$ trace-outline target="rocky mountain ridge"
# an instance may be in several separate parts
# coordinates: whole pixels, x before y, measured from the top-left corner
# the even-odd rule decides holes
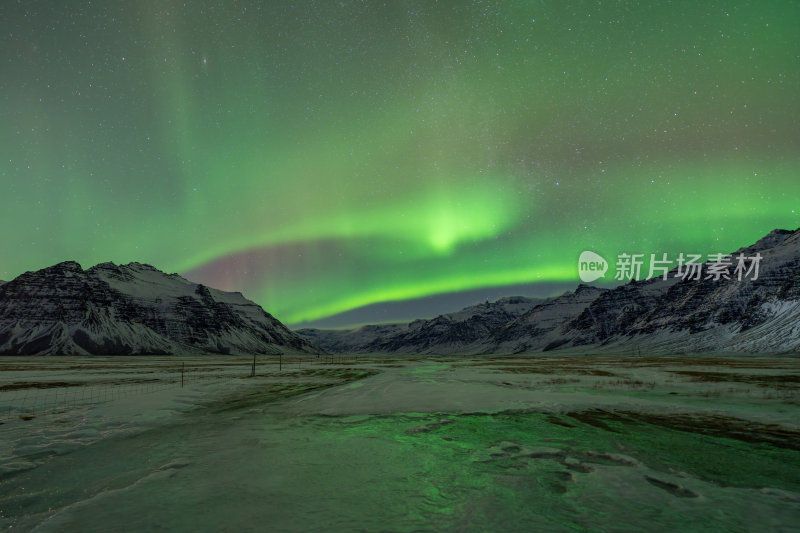
[[[700,352],[800,352],[800,229],[793,231],[777,229],[754,243],[731,254],[730,279],[707,277],[712,261],[704,262],[701,279],[684,279],[675,268],[666,277],[630,282],[609,290],[582,284],[574,291],[535,305],[515,316],[504,317],[491,303],[486,309],[474,306],[452,314],[404,325],[365,326],[356,330],[300,330],[300,334],[332,351],[412,353],[469,354],[519,353],[566,349],[630,353],[649,352],[691,353]],[[734,270],[740,253],[748,259],[759,255],[758,274],[738,280]]]
[[[176,274],[166,274],[149,265],[134,262],[126,265],[102,263],[84,271],[78,262],[68,261],[34,272],[27,272],[0,286],[0,354],[9,355],[105,354],[246,353],[318,353],[318,348],[295,334],[253,302],[236,293],[228,293],[190,282]]]
[[[674,269],[667,281],[659,278],[626,284],[600,296],[580,315],[560,328],[562,347],[598,345],[612,347],[636,346],[641,349],[678,351],[791,352],[800,351],[800,229],[793,231],[775,230],[751,246],[742,248],[731,254],[734,260],[740,254],[751,256],[760,255],[758,276],[747,278],[685,280],[674,276]]]
[[[456,312],[440,315],[431,319],[420,319],[407,323],[368,325],[353,329],[327,330],[307,328],[297,331],[300,335],[332,352],[341,353],[363,353],[382,352],[432,354],[451,353],[472,353],[477,349],[481,341],[495,329],[521,316],[548,300],[518,296],[512,296],[471,306]]]

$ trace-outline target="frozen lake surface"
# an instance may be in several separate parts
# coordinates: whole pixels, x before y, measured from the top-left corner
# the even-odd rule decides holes
[[[0,371],[0,530],[29,531],[796,531],[800,528],[800,359],[788,357],[673,358],[552,356],[451,358],[374,357],[311,359],[258,360],[254,378],[246,358],[115,357],[101,358],[2,358]],[[186,363],[183,388],[177,370]]]

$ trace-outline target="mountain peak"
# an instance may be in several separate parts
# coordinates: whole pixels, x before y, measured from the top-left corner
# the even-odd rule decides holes
[[[536,300],[533,298],[522,296],[505,296],[497,299],[494,303],[503,305],[526,304]]]
[[[596,295],[608,289],[582,283],[581,283],[573,290],[575,291],[567,290],[558,297],[586,296]]]
[[[177,276],[170,276],[151,266],[136,262],[120,266],[110,262],[102,263],[84,271],[76,261],[67,261],[38,271],[26,273],[3,285],[0,301],[0,354],[15,355],[97,354],[104,355],[199,353],[258,353],[267,354],[290,353],[319,353],[319,349],[299,337],[262,309],[240,295],[216,290],[191,283]]]
[[[598,287],[589,285],[582,283],[580,283],[575,290],[574,294],[596,293],[602,290]]]
[[[77,261],[71,260],[63,261],[43,270],[67,271],[74,272],[83,272],[83,268]]]
[[[800,232],[800,228],[796,230],[787,230],[778,228],[773,230],[750,246],[742,249],[742,251],[746,251],[750,253],[766,250],[781,244],[790,236],[796,233]]]
[[[131,262],[123,266],[139,270],[147,270],[154,271],[163,272],[151,265],[146,263],[135,262]]]

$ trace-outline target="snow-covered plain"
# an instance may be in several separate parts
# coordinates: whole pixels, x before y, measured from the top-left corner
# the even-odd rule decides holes
[[[797,531],[800,524],[800,358],[759,356],[703,357],[584,356],[578,353],[555,356],[437,357],[362,356],[346,358],[282,358],[258,356],[255,377],[249,377],[251,359],[227,357],[2,358],[0,366],[0,531]],[[180,387],[180,363],[185,363],[184,386]]]

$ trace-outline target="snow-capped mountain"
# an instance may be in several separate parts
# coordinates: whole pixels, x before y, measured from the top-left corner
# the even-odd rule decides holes
[[[560,327],[583,312],[589,305],[608,289],[599,288],[582,284],[573,292],[569,291],[558,297],[536,306],[517,318],[492,331],[482,344],[482,353],[516,353],[536,351],[555,345],[561,340]]]
[[[494,331],[548,300],[514,296],[474,305],[453,313],[441,315],[431,319],[419,319],[407,324],[369,325],[354,329],[333,330],[309,329],[297,330],[300,335],[332,352],[341,353],[350,352],[361,353],[384,352],[431,354],[468,353],[480,353],[487,339]]]
[[[775,230],[751,246],[736,251],[732,257],[761,255],[758,279],[718,279],[684,280],[673,275],[666,280],[660,278],[630,283],[602,294],[580,314],[560,329],[560,346],[576,346],[597,345],[613,347],[636,346],[641,349],[681,352],[725,351],[748,352],[800,352],[800,229],[795,231]]]
[[[429,320],[419,320],[407,325],[367,326],[354,330],[303,330],[298,333],[331,351],[463,354],[513,353],[547,351],[566,348],[635,353],[748,352],[800,352],[800,231],[779,230],[773,231],[754,244],[733,252],[729,279],[706,278],[711,262],[703,264],[701,279],[683,279],[674,269],[667,277],[631,282],[608,290],[581,284],[575,291],[544,302],[528,302],[520,307],[521,312],[505,314],[503,300],[490,304],[483,304]],[[740,280],[733,272],[740,253],[748,258],[760,255],[757,278],[752,273]]]
[[[176,274],[166,274],[149,265],[134,263],[123,265],[103,263],[85,270],[76,262],[68,261],[34,272],[28,272],[0,286],[0,354],[115,354],[232,353],[319,353],[318,348],[295,334],[256,304],[237,293],[228,293],[190,282]]]

